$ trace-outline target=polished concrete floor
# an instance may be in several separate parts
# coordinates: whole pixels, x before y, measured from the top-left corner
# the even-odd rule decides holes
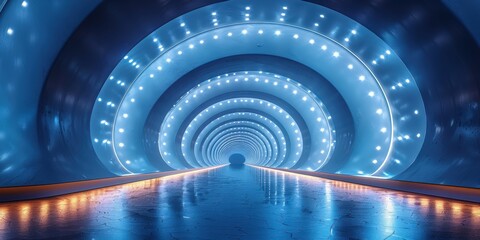
[[[48,238],[71,239],[284,239],[480,239],[480,204],[460,202],[387,190],[246,166],[240,167],[227,166],[215,169],[149,180],[40,200],[0,204],[0,239],[39,239]]]

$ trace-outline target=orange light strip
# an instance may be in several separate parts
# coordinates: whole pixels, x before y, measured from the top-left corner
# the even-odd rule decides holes
[[[456,186],[449,186],[434,184],[423,183],[373,178],[362,177],[347,175],[323,173],[319,172],[305,172],[305,174],[290,171],[290,169],[277,169],[253,165],[247,164],[248,166],[260,169],[288,174],[299,177],[314,179],[317,181],[321,181],[330,182],[335,184],[340,183],[356,189],[358,188],[367,189],[376,189],[387,190],[395,192],[399,192],[405,195],[412,194],[432,197],[444,199],[450,199],[460,201],[464,201],[476,203],[480,203],[480,189],[460,187]],[[322,175],[327,175],[327,177],[311,175],[306,175],[310,173]]]
[[[163,179],[169,178],[176,177],[177,177],[185,175],[189,175],[190,174],[203,172],[219,168],[227,166],[227,164],[222,164],[224,165],[221,165],[210,167],[200,169],[196,170],[192,170],[187,172],[178,173],[166,176],[157,177]],[[139,181],[139,182],[143,181],[146,181],[151,180],[151,179],[148,179]],[[151,178],[153,179],[157,179],[155,178]]]
[[[53,184],[28,186],[10,187],[0,188],[0,198],[4,202],[38,199],[75,193],[83,192],[96,189],[144,181],[152,179],[181,176],[185,174],[192,174],[200,172],[207,171],[217,168],[224,167],[225,165],[216,166],[198,169],[186,170],[180,170],[177,172],[163,172],[144,174],[114,177],[113,178],[97,179],[82,181]]]
[[[263,167],[254,165],[246,164],[248,166],[260,169],[274,172],[278,172],[284,174],[291,175],[296,177],[300,177],[312,180],[319,181],[330,182],[336,184],[341,184],[345,186],[346,187],[348,186],[352,188],[354,187],[359,188],[357,187],[366,188],[376,188],[378,187],[374,187],[355,183],[352,183],[344,181],[334,180],[317,176],[303,175],[305,174],[290,172],[285,170]]]

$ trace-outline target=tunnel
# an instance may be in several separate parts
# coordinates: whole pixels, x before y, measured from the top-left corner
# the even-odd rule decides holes
[[[202,239],[286,239],[280,226],[253,231],[241,224],[242,234],[224,230],[243,221],[244,210],[234,208],[235,217],[205,227],[220,227],[213,232],[179,230],[186,224],[174,217],[181,211],[182,221],[192,219],[185,214],[186,205],[193,206],[214,188],[234,189],[224,201],[251,206],[258,216],[253,222],[290,210],[304,212],[290,217],[304,220],[310,205],[319,206],[314,202],[293,204],[287,193],[291,183],[294,196],[309,196],[335,209],[332,216],[321,216],[319,222],[336,219],[326,227],[312,220],[302,224],[294,220],[290,238],[315,239],[330,237],[372,239],[390,237],[407,238],[479,238],[480,208],[480,26],[475,15],[480,9],[480,2],[445,0],[440,1],[346,0],[196,0],[129,0],[35,1],[2,0],[0,4],[0,144],[0,239],[32,238],[40,226],[42,237],[94,238],[98,237],[186,239],[196,236]],[[41,200],[52,204],[82,194],[87,202],[99,197],[109,199],[110,187],[136,199],[157,192],[158,209],[166,210],[154,216],[169,217],[171,233],[150,231],[150,235],[128,235],[129,228],[124,226],[73,235],[72,226],[53,230],[35,222],[39,215],[25,228],[25,211],[31,216],[42,213]],[[397,203],[403,207],[396,212],[419,211],[412,221],[424,218],[421,211],[431,208],[436,218],[448,211],[456,221],[425,224],[420,232],[411,231],[406,215],[396,222],[387,216],[391,235],[338,218],[347,210],[332,203],[346,198],[380,201],[390,212]],[[254,199],[260,185],[267,203],[275,207],[283,200],[284,210],[261,208],[261,204],[240,202],[241,197]],[[223,203],[213,203],[198,213],[219,220],[227,216],[216,215]],[[198,192],[183,200],[161,197],[178,192],[182,195]],[[113,194],[128,204],[118,208],[129,209],[129,196]],[[102,205],[101,211],[119,203],[112,197],[111,204]],[[296,232],[302,226],[309,226],[306,236]],[[355,212],[359,217],[368,219],[368,212]],[[147,220],[136,224],[150,225]],[[42,212],[49,215],[52,207]]]

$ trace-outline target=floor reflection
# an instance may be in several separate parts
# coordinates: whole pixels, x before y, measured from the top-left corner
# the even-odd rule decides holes
[[[299,175],[250,167],[227,167],[207,171],[149,180],[58,197],[32,201],[0,204],[0,239],[25,238],[133,239],[137,238],[178,239],[320,239],[333,237],[363,239],[405,239],[452,238],[458,239],[471,238],[480,238],[480,205],[404,193]]]

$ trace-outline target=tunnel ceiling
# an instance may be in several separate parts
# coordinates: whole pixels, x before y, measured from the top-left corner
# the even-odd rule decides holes
[[[423,143],[426,125],[425,111],[420,93],[413,77],[393,49],[365,27],[337,12],[311,3],[292,1],[261,1],[255,2],[229,1],[215,4],[186,13],[172,20],[155,30],[139,42],[121,59],[104,83],[94,105],[90,122],[90,136],[97,156],[108,169],[117,174],[141,173],[161,170],[151,161],[162,161],[172,169],[183,169],[212,166],[228,163],[229,156],[236,153],[244,155],[248,164],[317,171],[329,163],[340,173],[391,177],[405,170],[415,159]],[[219,64],[216,68],[217,76],[206,74],[197,77],[200,81],[191,89],[170,88],[178,79],[212,61],[244,54],[244,60],[259,54],[287,59],[316,73],[337,90],[331,93],[323,91],[321,96],[308,84],[315,79],[296,79],[288,72],[281,76],[273,67],[267,73],[262,65],[238,66],[235,73]],[[166,114],[155,118],[161,121],[146,126],[160,125],[155,130],[157,136],[144,133],[148,117],[162,110],[154,107],[159,98],[168,91],[187,91],[184,95],[177,99]],[[337,146],[335,118],[352,118],[353,127],[343,129],[337,134],[350,136],[349,141],[342,141],[350,153],[337,162],[330,162]],[[328,94],[339,94],[346,104],[324,103],[321,98],[328,98]],[[144,146],[146,141],[155,143],[151,152],[156,158],[148,157]],[[332,116],[328,110],[344,107],[343,115]],[[258,117],[257,122],[243,120],[245,115]],[[196,81],[186,78],[185,84]],[[227,125],[219,120],[223,119],[230,121]],[[234,97],[239,92],[245,95]],[[290,71],[298,71],[290,66]],[[161,107],[170,107],[161,103]]]
[[[342,2],[289,0],[283,1],[205,1],[146,1],[141,4],[131,1],[103,1],[83,21],[60,51],[42,89],[37,117],[40,154],[56,172],[90,178],[94,176],[124,175],[205,167],[228,164],[231,157],[241,155],[247,164],[269,167],[408,180],[471,185],[475,178],[466,183],[447,172],[452,168],[464,169],[467,175],[474,174],[469,169],[480,164],[473,160],[478,153],[472,144],[461,144],[456,133],[478,142],[479,135],[451,129],[478,125],[478,70],[472,67],[479,62],[478,46],[468,32],[442,3],[414,1],[399,5],[388,1],[371,2],[346,1]]]
[[[427,117],[425,104],[415,78],[395,50],[377,35],[360,23],[338,12],[323,6],[303,1],[268,1],[225,1],[182,11],[147,31],[125,50],[123,54],[111,60],[111,69],[96,85],[97,92],[90,93],[88,111],[82,124],[88,124],[90,142],[96,156],[107,170],[118,175],[144,173],[177,169],[186,169],[227,164],[231,155],[242,154],[248,164],[272,167],[389,178],[402,173],[414,163],[423,145],[427,130]]]

